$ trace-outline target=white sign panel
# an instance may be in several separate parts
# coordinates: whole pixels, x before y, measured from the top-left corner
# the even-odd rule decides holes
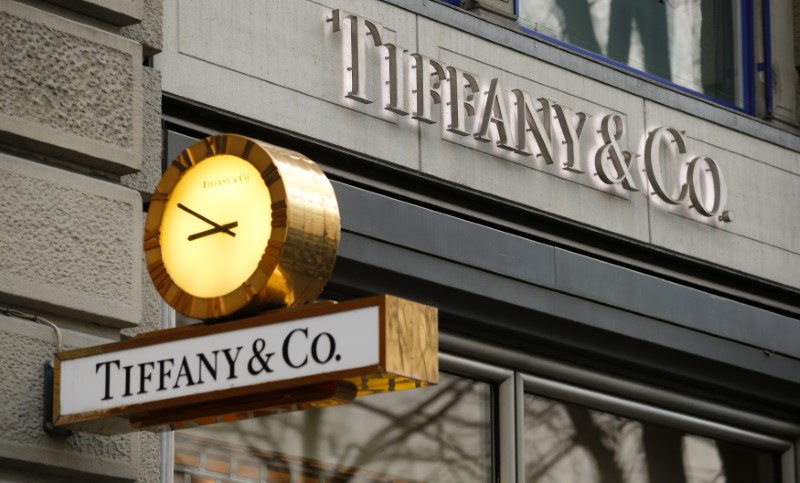
[[[372,306],[291,321],[219,332],[209,335],[154,344],[62,361],[60,372],[60,412],[62,416],[100,411],[213,392],[307,377],[377,365],[380,361],[380,307]]]

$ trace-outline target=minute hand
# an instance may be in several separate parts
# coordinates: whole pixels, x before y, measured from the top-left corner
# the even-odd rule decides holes
[[[223,226],[213,221],[194,211],[182,204],[178,202],[177,206],[181,209],[205,222],[211,225],[220,232],[223,232],[235,237],[235,233],[232,232],[228,227],[228,225]]]
[[[190,241],[210,235],[221,232],[232,233],[228,229],[237,227],[239,222],[233,222],[217,227],[211,229],[188,236],[188,240]],[[235,237],[235,232],[231,235]]]

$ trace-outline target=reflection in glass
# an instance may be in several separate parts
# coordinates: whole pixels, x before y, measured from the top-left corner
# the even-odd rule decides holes
[[[526,483],[738,483],[777,482],[777,456],[738,445],[688,434],[678,430],[659,425],[633,420],[571,404],[525,394],[524,402],[524,458]]]
[[[742,57],[741,0],[519,0],[519,22],[521,26],[621,63],[660,78],[739,107],[744,107]]]
[[[302,412],[296,412],[228,424],[202,427],[176,433],[176,482],[216,480],[228,482],[264,481],[269,482],[394,482],[398,483],[437,482],[492,482],[491,453],[490,388],[488,384],[442,374],[439,385],[402,392],[377,395],[355,400],[352,404]],[[242,472],[254,478],[249,480]]]

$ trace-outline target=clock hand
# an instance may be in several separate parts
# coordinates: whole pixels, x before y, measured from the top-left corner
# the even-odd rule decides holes
[[[190,241],[210,235],[216,233],[224,232],[229,234],[235,237],[236,234],[230,231],[230,228],[234,228],[238,226],[238,222],[234,222],[219,226],[214,228],[201,232],[190,235],[187,239]]]
[[[178,202],[177,206],[181,209],[203,221],[215,227],[219,231],[226,233],[232,236],[236,235],[232,232],[231,232],[229,228],[225,228],[200,214],[190,209],[184,205]]]

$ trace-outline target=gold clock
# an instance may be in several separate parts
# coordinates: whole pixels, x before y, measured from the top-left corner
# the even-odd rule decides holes
[[[181,153],[165,172],[152,198],[145,226],[144,246],[147,267],[156,289],[168,304],[185,315],[205,320],[219,319],[266,309],[300,305],[313,301],[322,290],[332,271],[340,236],[340,220],[335,195],[329,181],[315,163],[301,154],[238,135],[224,134],[204,139]]]

